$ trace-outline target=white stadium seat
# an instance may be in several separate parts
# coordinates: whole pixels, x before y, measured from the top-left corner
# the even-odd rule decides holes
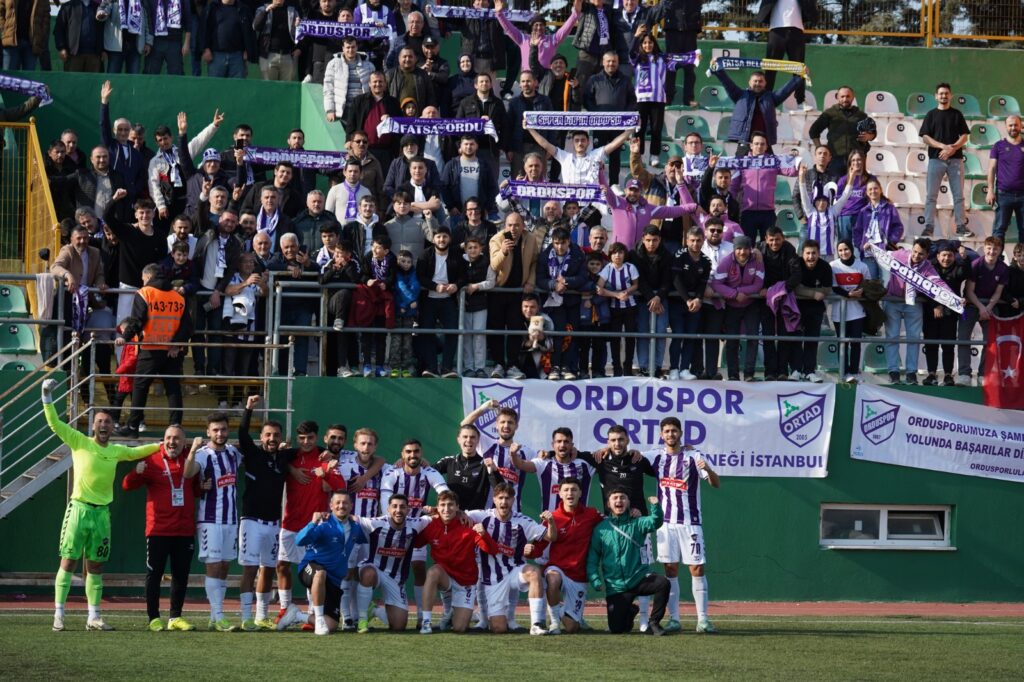
[[[889,176],[903,175],[904,172],[900,165],[899,161],[892,151],[884,148],[875,147],[868,151],[867,166],[868,172],[876,175],[891,175]]]
[[[898,117],[902,116],[898,101],[892,93],[884,91],[873,91],[868,93],[865,99],[865,112],[874,117]]]
[[[885,128],[884,139],[886,145],[917,146],[924,146],[917,129],[909,120],[891,120]]]
[[[885,193],[886,197],[898,208],[910,208],[923,206],[922,194],[919,187],[912,180],[893,180],[888,183]]]
[[[912,149],[907,153],[906,160],[906,166],[905,170],[907,175],[913,177],[923,177],[927,175],[927,171],[928,157],[927,152],[923,149]]]

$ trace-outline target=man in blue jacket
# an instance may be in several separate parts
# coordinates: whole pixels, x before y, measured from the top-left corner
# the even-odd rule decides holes
[[[299,581],[310,590],[315,634],[326,635],[336,630],[341,620],[342,581],[348,573],[349,556],[355,544],[368,542],[360,524],[351,522],[352,498],[348,490],[335,490],[330,499],[330,512],[317,512],[313,514],[312,521],[296,535],[296,543],[307,548],[299,569]]]
[[[800,75],[794,75],[781,89],[774,91],[768,90],[766,76],[763,71],[754,71],[750,76],[747,90],[741,90],[724,70],[712,71],[723,84],[730,98],[736,105],[733,112],[728,134],[728,141],[741,143],[736,156],[745,156],[749,148],[752,132],[763,132],[768,140],[770,154],[772,146],[777,142],[777,131],[778,125],[775,109],[804,81]]]

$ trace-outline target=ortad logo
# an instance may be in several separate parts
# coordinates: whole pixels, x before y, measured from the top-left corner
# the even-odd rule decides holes
[[[874,445],[878,445],[891,438],[895,431],[896,419],[901,406],[879,399],[862,401],[859,425],[864,436]]]
[[[490,400],[497,400],[500,406],[510,408],[520,414],[523,389],[522,384],[512,385],[507,385],[500,382],[492,382],[485,384],[473,384],[473,409],[477,408]],[[497,415],[495,411],[488,411],[476,420],[476,425],[480,431],[491,438],[496,440],[498,436],[496,429],[496,419]]]
[[[802,448],[812,442],[820,435],[823,426],[826,396],[822,394],[816,394],[803,391],[777,396],[779,415],[779,427],[782,434],[785,438],[798,447]]]

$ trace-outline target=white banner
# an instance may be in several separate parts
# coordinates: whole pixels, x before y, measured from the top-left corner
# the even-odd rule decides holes
[[[572,429],[578,450],[593,450],[606,444],[607,429],[615,424],[623,425],[630,437],[631,447],[642,451],[656,447],[660,441],[660,420],[675,415],[683,425],[683,441],[701,450],[718,473],[729,476],[784,477],[827,477],[827,461],[835,394],[835,384],[743,383],[704,382],[670,383],[655,379],[612,378],[581,382],[520,381],[485,379],[462,379],[463,406],[466,414],[492,398],[520,413],[520,424],[515,440],[531,448],[550,449],[552,430],[564,426]],[[494,411],[483,415],[476,423],[483,433],[496,439]]]
[[[851,458],[957,474],[1024,482],[1024,415],[1020,411],[1004,410],[874,386],[862,384],[857,387],[851,444]]]

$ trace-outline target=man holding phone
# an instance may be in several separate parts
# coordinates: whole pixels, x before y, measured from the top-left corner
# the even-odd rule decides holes
[[[521,309],[522,295],[532,293],[535,285],[536,265],[539,252],[539,244],[534,234],[526,232],[523,217],[514,212],[505,217],[502,230],[489,240],[490,264],[497,273],[497,287],[522,288],[522,293],[491,292],[488,296],[488,329],[522,332],[522,316]],[[488,335],[489,351],[495,365],[490,377],[518,379],[524,378],[524,373],[514,366],[522,340],[518,334]]]
[[[292,279],[301,279],[314,276],[319,272],[314,260],[310,258],[307,247],[300,247],[299,240],[296,234],[289,232],[280,236],[280,251],[268,262],[267,270],[287,271]],[[316,302],[308,299],[293,299],[282,307],[281,320],[282,325],[291,325],[306,326],[310,325],[314,314]],[[310,336],[300,335],[295,337],[294,354],[294,371],[296,376],[305,376],[307,372],[309,341]],[[288,375],[288,348],[279,350],[278,373],[282,375]]]

